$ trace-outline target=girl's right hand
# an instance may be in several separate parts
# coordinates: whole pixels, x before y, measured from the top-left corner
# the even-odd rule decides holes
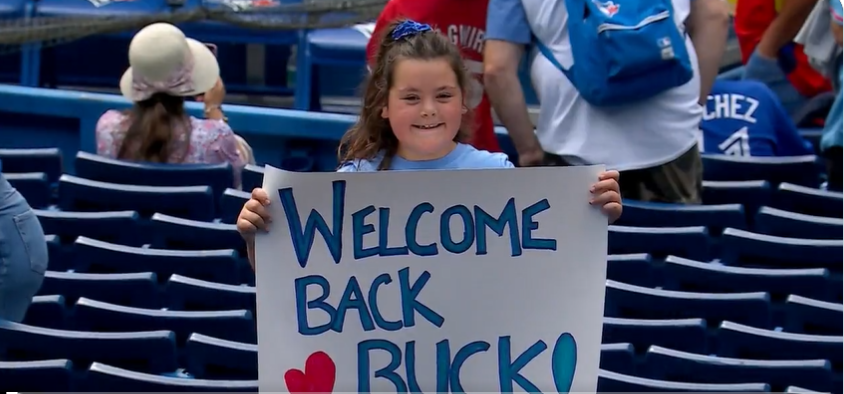
[[[238,231],[245,240],[249,241],[253,240],[255,235],[258,230],[268,231],[271,220],[267,207],[271,203],[268,194],[261,188],[255,188],[252,192],[250,200],[246,202],[238,217],[236,226]]]

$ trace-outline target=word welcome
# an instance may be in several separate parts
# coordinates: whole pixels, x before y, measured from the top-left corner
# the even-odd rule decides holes
[[[375,225],[367,224],[365,219],[376,212],[375,206],[368,206],[351,214],[354,258],[358,260],[376,256],[393,256],[413,254],[419,256],[433,256],[440,253],[440,246],[450,253],[459,254],[467,252],[474,246],[476,255],[487,255],[487,227],[501,238],[507,232],[509,236],[512,257],[521,256],[524,249],[545,250],[557,250],[557,241],[553,239],[534,238],[532,233],[539,228],[539,223],[535,221],[534,216],[549,209],[550,205],[547,199],[541,200],[521,210],[521,230],[519,226],[515,198],[510,198],[496,218],[477,205],[470,209],[463,205],[454,205],[442,211],[439,218],[439,244],[420,245],[417,240],[417,230],[423,214],[432,214],[438,211],[431,203],[423,202],[415,207],[405,221],[405,240],[402,246],[389,247],[388,230],[390,223],[390,207],[378,207],[378,247],[364,248],[363,243],[364,236],[376,232]],[[322,214],[315,209],[311,210],[303,227],[292,188],[283,188],[278,191],[288,224],[296,256],[301,267],[306,268],[317,231],[324,239],[335,263],[339,264],[342,259],[343,226],[345,217],[345,199],[346,181],[333,181],[332,227],[328,226]],[[456,240],[450,225],[452,218],[458,218],[463,224],[463,237]]]

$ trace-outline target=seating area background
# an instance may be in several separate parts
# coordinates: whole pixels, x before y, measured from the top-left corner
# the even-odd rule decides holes
[[[227,164],[173,166],[126,163],[97,156],[94,132],[97,120],[107,109],[126,109],[131,104],[120,95],[54,88],[67,85],[90,90],[114,87],[126,66],[125,52],[131,33],[92,38],[46,50],[34,45],[0,59],[0,92],[0,153],[5,177],[28,199],[48,236],[50,262],[44,284],[22,324],[0,322],[0,386],[8,391],[191,391],[232,392],[257,391],[257,359],[254,276],[246,261],[244,246],[233,223],[252,187],[261,185],[264,164],[295,171],[334,171],[338,140],[357,117],[347,114],[318,112],[325,96],[354,97],[363,72],[364,36],[352,29],[256,33],[212,22],[182,26],[188,35],[218,45],[224,78],[230,91],[250,95],[293,95],[293,107],[307,111],[225,104],[231,127],[252,145],[258,166],[246,166],[242,191],[232,188],[231,168]],[[842,249],[842,194],[820,190],[824,169],[818,157],[744,158],[706,155],[704,159],[703,206],[683,206],[626,201],[622,219],[610,228],[606,304],[598,390],[606,392],[842,392]],[[96,8],[87,0],[0,0],[0,19],[36,15],[68,15],[82,12],[127,13],[166,9],[165,0],[120,1]],[[721,78],[739,79],[741,71],[727,55]],[[517,160],[505,129],[495,129],[504,150]],[[817,146],[820,130],[808,129],[801,132]],[[201,103],[187,103],[188,112],[201,117]],[[288,64],[292,44],[297,47],[295,62]],[[186,7],[196,7],[200,0],[187,0]]]

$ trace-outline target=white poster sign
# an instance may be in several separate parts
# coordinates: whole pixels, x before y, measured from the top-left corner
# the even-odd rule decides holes
[[[580,167],[489,170],[357,173],[294,173],[266,167],[263,186],[271,197],[271,228],[256,238],[259,375],[261,392],[560,392],[595,392],[599,365],[607,254],[607,220],[597,207],[589,206],[589,190],[603,167]]]

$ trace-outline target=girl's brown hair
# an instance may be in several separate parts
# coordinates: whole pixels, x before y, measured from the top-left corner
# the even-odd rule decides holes
[[[162,93],[157,93],[148,99],[137,103],[127,112],[128,130],[116,158],[124,160],[143,161],[157,163],[166,163],[172,152],[172,146],[171,142],[175,136],[174,127],[186,121],[183,98]],[[186,131],[190,132],[189,124]]]
[[[470,92],[469,75],[463,62],[459,48],[435,30],[429,30],[395,40],[391,33],[406,20],[396,20],[384,29],[376,56],[376,61],[364,86],[364,94],[360,117],[354,126],[342,137],[338,151],[338,157],[340,165],[356,160],[372,159],[383,150],[384,156],[378,168],[380,170],[388,169],[398,149],[398,141],[391,128],[389,120],[381,117],[382,108],[386,106],[390,89],[393,84],[395,64],[401,59],[416,59],[423,60],[444,59],[448,61],[456,76],[465,101]],[[454,141],[468,143],[471,137],[471,119],[472,111],[465,111],[460,128]]]

